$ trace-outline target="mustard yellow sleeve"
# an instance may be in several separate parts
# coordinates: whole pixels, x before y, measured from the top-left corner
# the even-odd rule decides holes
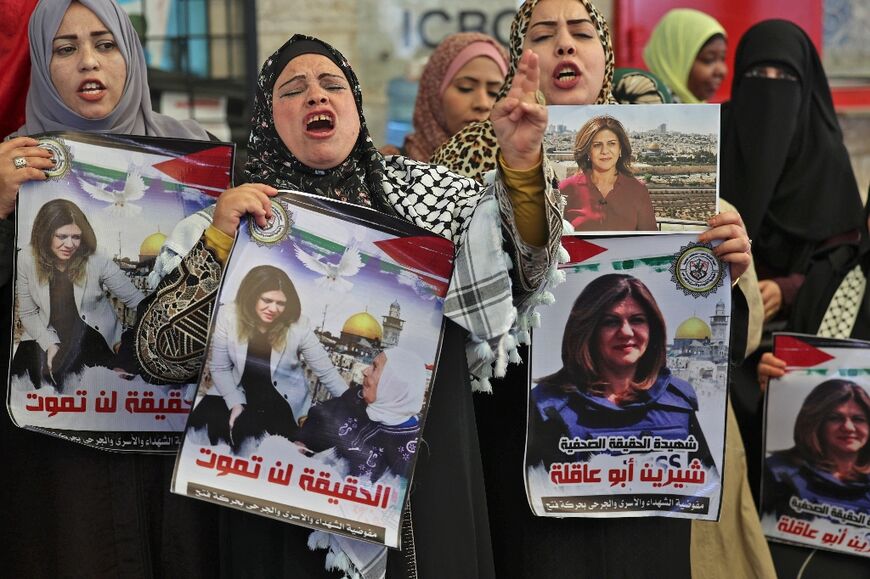
[[[221,231],[211,224],[205,231],[204,235],[205,241],[205,245],[214,252],[221,264],[225,264],[234,241],[234,238]]]
[[[511,197],[517,229],[525,242],[538,247],[545,245],[548,240],[544,192],[545,186],[541,160],[536,166],[526,170],[514,170],[507,166],[500,152],[498,152],[498,164],[504,179],[505,185]]]

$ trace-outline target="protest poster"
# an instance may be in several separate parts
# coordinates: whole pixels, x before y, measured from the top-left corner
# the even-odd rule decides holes
[[[760,506],[762,527],[769,538],[778,541],[866,557],[870,557],[870,447],[868,443],[868,422],[870,415],[870,342],[834,339],[800,334],[781,333],[774,335],[774,355],[787,363],[787,372],[782,378],[771,379],[767,390],[765,414],[765,459]]]
[[[564,218],[579,232],[666,231],[705,230],[707,220],[718,212],[719,105],[636,105],[628,107],[618,105],[548,106],[549,124],[545,136],[545,151],[553,166],[561,191],[565,198]]]
[[[184,385],[149,384],[138,375],[130,357],[138,304],[151,293],[159,280],[153,271],[160,249],[180,220],[214,203],[217,196],[230,185],[234,148],[233,144],[136,136],[69,133],[51,133],[37,136],[41,146],[52,152],[57,162],[44,181],[30,181],[21,186],[16,209],[16,257],[15,300],[6,405],[15,424],[108,451],[171,452],[176,451],[189,409]]]
[[[176,464],[172,488],[177,493],[288,522],[393,547],[398,546],[401,514],[412,476],[441,339],[443,301],[452,271],[453,243],[372,209],[287,191],[273,201],[274,219],[267,230],[243,223],[226,267],[210,334],[207,361]]]
[[[570,517],[660,516],[717,520],[721,495],[731,319],[731,291],[728,268],[714,255],[711,245],[698,243],[696,234],[652,235],[613,237],[562,237],[571,259],[561,267],[567,281],[553,289],[555,304],[541,311],[540,327],[532,332],[526,462],[526,491],[533,511],[537,516]]]

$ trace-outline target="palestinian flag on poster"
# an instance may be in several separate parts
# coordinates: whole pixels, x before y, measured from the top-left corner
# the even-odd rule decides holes
[[[203,373],[176,467],[172,488],[176,493],[292,523],[393,547],[398,546],[402,510],[406,503],[440,349],[444,325],[443,300],[452,271],[453,243],[404,221],[369,208],[285,190],[272,198],[273,217],[263,229],[250,220],[243,224],[227,260],[209,337],[209,373]],[[286,337],[268,355],[251,353],[249,336],[240,335],[238,320],[253,311],[260,329],[275,327]],[[247,371],[252,356],[257,356],[270,380],[263,382]],[[234,425],[227,420],[240,395],[246,400]],[[292,313],[296,319],[288,326],[273,326]]]
[[[655,516],[717,520],[720,505],[730,344],[731,292],[728,269],[716,256],[711,245],[698,243],[696,233],[608,236],[566,236],[561,240],[570,258],[561,267],[567,281],[553,289],[555,303],[541,312],[540,326],[532,334],[526,455],[526,488],[530,505],[537,516],[568,517]],[[564,358],[565,351],[579,352],[578,356]],[[631,376],[631,385],[620,378]]]
[[[367,252],[355,247],[363,264],[375,263],[382,272],[395,274],[400,281],[414,287],[416,291],[434,297],[443,298],[446,294],[452,269],[453,245],[448,239],[432,236],[413,236],[375,241],[373,245],[380,252]],[[341,261],[346,254],[348,247],[325,236],[296,227],[291,235],[297,244],[297,257],[300,249],[324,264],[340,267]]]
[[[191,405],[184,399],[182,386],[146,383],[132,359],[134,327],[139,306],[155,288],[159,276],[151,275],[166,239],[181,220],[214,204],[214,198],[231,185],[234,145],[207,141],[86,133],[59,132],[36,135],[41,147],[50,151],[57,160],[46,181],[25,183],[16,208],[17,248],[16,302],[7,404],[15,424],[101,449],[142,452],[174,452]],[[85,263],[83,279],[76,280],[67,301],[53,290],[39,264],[59,264],[66,260]],[[45,229],[64,241],[59,248],[46,244]]]
[[[764,470],[760,506],[762,529],[771,540],[870,558],[870,476],[866,473],[870,406],[870,342],[777,332],[774,336],[773,355],[785,363],[786,371],[782,377],[770,379],[766,392],[764,440]]]

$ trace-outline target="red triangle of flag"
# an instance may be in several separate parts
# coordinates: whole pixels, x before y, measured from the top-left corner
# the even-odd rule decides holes
[[[173,159],[161,162],[154,165],[156,169],[184,184],[218,190],[214,193],[215,197],[222,191],[230,186],[231,182],[232,147],[222,145]]]
[[[569,255],[569,263],[580,263],[607,251],[607,249],[581,238],[573,236],[563,236],[561,242],[563,246],[567,251]]]
[[[810,367],[818,365],[833,359],[834,357],[815,347],[799,339],[792,336],[777,336],[775,342],[775,356],[785,361],[788,366],[795,367]]]
[[[404,267],[431,274],[436,277],[448,280],[452,275],[454,247],[452,241],[436,236],[415,236],[373,242],[392,259],[400,265]]]

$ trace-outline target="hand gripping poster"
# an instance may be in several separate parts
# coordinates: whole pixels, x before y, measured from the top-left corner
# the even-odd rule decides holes
[[[533,512],[540,517],[607,517],[658,516],[717,520],[721,493],[731,317],[731,289],[728,270],[707,244],[698,244],[696,233],[614,237],[562,237],[571,259],[561,267],[567,281],[553,289],[556,303],[541,312],[540,326],[532,334],[526,463],[526,489]]]
[[[267,230],[243,223],[227,264],[209,338],[208,359],[176,464],[173,492],[284,521],[393,547],[398,546],[400,517],[412,476],[441,339],[443,301],[454,263],[452,242],[370,209],[331,200],[285,192],[273,201],[274,219]]]
[[[565,199],[564,218],[579,232],[686,231],[706,229],[708,219],[717,213],[719,132],[720,120],[719,105],[636,105],[629,107],[618,105],[569,106],[555,105],[548,107],[549,123],[545,136],[545,148],[559,182],[558,186]]]
[[[771,380],[767,389],[765,424],[765,459],[760,508],[764,533],[774,540],[866,557],[870,557],[870,419],[870,342],[832,339],[798,334],[775,334],[774,339],[774,355],[786,362],[787,372],[782,378]]]
[[[234,148],[232,144],[149,137],[68,133],[51,133],[38,137],[41,146],[51,151],[57,162],[44,181],[31,181],[21,186],[16,211],[16,250],[15,307],[6,405],[16,425],[106,450],[172,453],[177,448],[189,409],[184,385],[148,384],[137,374],[133,346],[137,309],[159,282],[158,254],[180,220],[214,203],[217,195],[230,185]]]

